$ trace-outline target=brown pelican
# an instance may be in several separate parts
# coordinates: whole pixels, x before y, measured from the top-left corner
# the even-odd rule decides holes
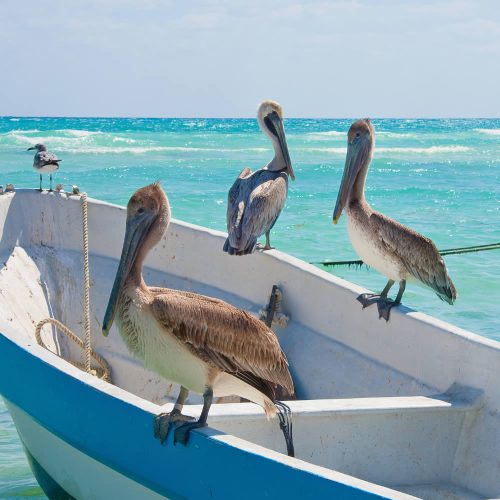
[[[364,308],[377,302],[380,317],[384,317],[388,322],[391,308],[400,304],[407,281],[416,281],[433,289],[440,299],[452,304],[456,298],[456,289],[448,274],[446,266],[435,245],[430,239],[372,209],[365,199],[364,191],[366,175],[372,158],[375,140],[375,130],[369,119],[357,121],[351,125],[348,134],[348,147],[344,171],[333,215],[333,221],[336,225],[344,207],[347,213],[349,237],[355,250],[364,263],[374,268],[389,279],[388,283],[380,294],[363,294],[358,297]],[[399,290],[395,301],[388,299],[387,294],[396,280],[399,284]]]
[[[291,395],[294,389],[286,357],[281,349],[276,335],[262,322],[243,311],[223,301],[194,293],[165,288],[148,287],[143,280],[142,267],[146,255],[161,239],[170,222],[169,201],[158,182],[138,190],[130,199],[127,208],[126,230],[120,262],[103,322],[103,334],[107,336],[115,318],[120,332],[129,350],[148,367],[165,378],[180,384],[181,389],[173,411],[156,417],[155,434],[164,442],[174,423],[191,419],[180,413],[189,390],[203,395],[203,410],[197,422],[187,422],[177,428],[174,434],[174,441],[186,444],[190,430],[205,425],[213,397],[238,395],[262,406],[268,418],[278,414],[286,440],[289,454],[293,453],[289,408],[275,400],[275,388],[282,385]]]
[[[40,176],[40,186],[39,190],[42,191],[42,173],[50,173],[50,191],[52,191],[52,173],[59,169],[59,162],[63,160],[58,159],[56,155],[48,151],[47,148],[44,144],[39,143],[32,147],[28,148],[28,151],[37,149],[37,152],[34,157],[33,166],[35,171],[39,172]]]
[[[272,248],[270,242],[270,232],[283,208],[287,197],[288,187],[288,176],[295,178],[289,154],[283,124],[283,113],[282,108],[278,103],[269,100],[261,103],[258,109],[257,117],[261,129],[272,141],[275,153],[274,158],[263,168],[253,173],[249,168],[243,169],[228,193],[227,223],[228,237],[224,245],[223,250],[231,255],[244,255],[252,253],[256,247],[261,246],[257,242],[257,238],[264,234],[266,235],[266,244],[262,250],[268,250]]]

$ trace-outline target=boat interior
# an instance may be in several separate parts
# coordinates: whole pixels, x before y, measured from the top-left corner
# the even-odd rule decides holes
[[[267,305],[273,283],[279,285],[283,295],[280,312],[288,324],[272,325],[288,358],[297,396],[287,402],[292,411],[296,458],[421,498],[486,499],[498,481],[498,446],[488,446],[486,441],[498,431],[498,415],[484,409],[489,396],[479,383],[466,383],[448,369],[453,360],[466,370],[472,370],[462,358],[468,352],[455,346],[455,341],[472,343],[474,339],[453,339],[454,332],[445,333],[439,346],[435,345],[433,329],[445,328],[406,312],[395,311],[390,323],[378,322],[375,311],[362,311],[354,301],[358,289],[279,252],[233,259],[216,250],[223,241],[222,234],[173,221],[168,235],[148,259],[144,278],[148,285],[181,289],[220,298],[257,316]],[[26,193],[24,203],[0,199],[0,216],[4,222],[0,243],[1,268],[0,273],[0,328],[34,339],[35,325],[47,316],[58,319],[81,337],[83,330],[83,264],[79,202],[61,196]],[[115,326],[107,338],[101,334],[102,321],[118,262],[123,235],[123,209],[93,202],[90,207],[90,247],[92,347],[111,365],[111,384],[157,405],[157,413],[170,410],[180,387],[148,370],[128,352]],[[267,420],[260,406],[229,397],[214,402],[207,422],[215,429],[285,454],[286,447],[277,420]],[[48,324],[41,335],[48,349],[67,360],[82,361],[82,350]],[[201,411],[201,397],[190,393],[184,412],[197,417]],[[457,349],[452,361],[443,358],[443,351]],[[486,353],[498,365],[498,347],[495,354]]]

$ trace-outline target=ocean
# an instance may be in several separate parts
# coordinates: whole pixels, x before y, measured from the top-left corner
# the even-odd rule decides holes
[[[32,168],[33,154],[25,149],[41,141],[62,160],[60,171],[54,174],[54,184],[61,183],[69,190],[74,183],[92,197],[123,205],[137,188],[160,179],[170,201],[174,218],[225,231],[227,192],[240,171],[247,166],[254,169],[264,166],[272,157],[271,143],[259,130],[256,119],[46,118],[2,117],[0,121],[0,184],[13,183],[16,187],[38,188],[39,178]],[[373,119],[377,135],[375,154],[366,183],[366,197],[374,208],[428,236],[442,249],[500,242],[500,119]],[[333,227],[332,214],[344,166],[347,134],[352,119],[285,119],[285,129],[297,181],[291,182],[287,203],[271,234],[271,243],[277,248],[309,262],[357,259],[347,235],[345,214]],[[489,338],[500,340],[500,250],[446,256],[445,261],[459,294],[454,307],[441,302],[431,290],[409,284],[403,298],[404,304]],[[14,427],[4,405],[0,401],[0,498],[45,498],[30,472]],[[375,271],[367,268],[337,267],[326,271],[375,291],[381,291],[387,280]],[[48,176],[44,176],[44,186],[48,187]]]

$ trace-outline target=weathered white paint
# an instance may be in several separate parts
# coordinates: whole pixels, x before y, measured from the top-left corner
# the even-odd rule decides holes
[[[364,290],[277,250],[236,259],[221,252],[225,234],[174,221],[163,241],[151,253],[147,262],[146,283],[173,287],[213,295],[256,313],[265,303],[273,284],[279,284],[283,292],[283,310],[291,319],[288,328],[277,332],[288,357],[300,401],[293,401],[295,445],[299,459],[427,498],[492,498],[500,495],[500,344],[406,308],[392,310],[391,322],[377,321],[377,310],[362,310],[355,297]],[[81,331],[81,234],[79,198],[63,195],[21,191],[0,198],[0,255],[8,266],[0,271],[0,331],[32,338],[35,323],[51,313],[77,331]],[[95,348],[112,364],[115,387],[92,380],[100,390],[111,392],[158,413],[161,405],[176,398],[177,388],[144,369],[140,363],[131,358],[115,328],[106,339],[100,333],[101,322],[123,242],[125,210],[93,200],[89,208],[92,286],[91,297]],[[209,420],[210,425],[275,450],[283,451],[282,437],[275,422],[267,422],[258,406],[247,404],[213,405]],[[46,333],[54,350],[76,357],[81,355],[71,346]],[[186,413],[198,416],[200,406],[186,407]],[[199,397],[190,397],[190,402],[199,403]]]

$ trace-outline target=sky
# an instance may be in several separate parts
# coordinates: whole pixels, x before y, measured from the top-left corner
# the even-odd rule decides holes
[[[398,0],[309,1],[233,0],[194,1],[154,0],[0,0],[2,19],[0,34],[1,75],[0,80],[0,115],[33,116],[249,117],[253,117],[259,101],[270,98],[282,103],[287,117],[500,117],[500,3],[496,0]]]

